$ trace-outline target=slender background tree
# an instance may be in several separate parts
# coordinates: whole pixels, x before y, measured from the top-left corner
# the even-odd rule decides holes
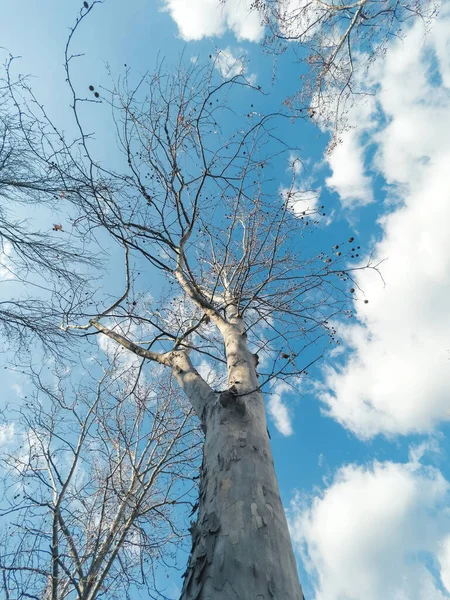
[[[67,159],[63,144],[55,131],[47,131],[45,121],[31,111],[23,100],[21,92],[28,92],[32,101],[36,103],[26,78],[21,76],[14,80],[11,76],[10,70],[13,58],[7,60],[0,82],[0,270],[2,282],[2,294],[0,300],[0,327],[3,337],[11,349],[26,350],[32,340],[39,339],[45,349],[56,355],[62,355],[61,330],[57,327],[61,317],[61,304],[66,305],[68,298],[74,307],[89,293],[85,275],[88,268],[92,271],[99,263],[98,248],[93,252],[86,249],[87,236],[78,237],[75,230],[67,238],[59,220],[65,195],[85,184],[77,178],[75,164]]]
[[[119,348],[109,347],[106,361],[80,361],[73,373],[57,371],[50,378],[42,372],[33,374],[34,390],[18,408],[6,407],[4,413],[8,428],[14,427],[15,435],[2,451],[2,480],[1,515],[5,523],[0,550],[0,570],[5,598],[33,598],[41,600],[62,600],[68,598],[91,600],[105,595],[109,598],[131,598],[135,589],[144,588],[151,598],[164,598],[165,594],[155,575],[156,565],[174,564],[174,555],[186,534],[183,519],[195,500],[195,484],[201,440],[192,417],[192,410],[173,385],[171,378],[153,369],[150,375],[141,360],[130,361]]]

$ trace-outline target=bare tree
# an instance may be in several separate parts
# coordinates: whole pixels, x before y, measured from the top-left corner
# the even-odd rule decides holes
[[[110,361],[105,367],[97,361],[84,365],[82,383],[73,387],[73,380],[79,378],[81,364],[71,377],[57,373],[57,383],[47,382],[41,374],[34,374],[35,393],[18,408],[4,411],[9,427],[15,426],[15,442],[3,449],[2,464],[3,473],[2,516],[6,523],[0,551],[0,570],[6,598],[33,598],[41,600],[62,600],[68,598],[91,600],[106,594],[107,598],[129,598],[133,588],[145,586],[151,598],[156,596],[155,565],[169,562],[185,535],[180,527],[186,508],[191,507],[201,441],[189,407],[174,387],[170,378],[153,371],[150,380],[141,360],[130,363],[123,355],[123,351],[110,349]]]
[[[258,11],[268,31],[262,44],[265,49],[276,56],[282,54],[289,48],[294,52],[302,65],[299,69],[300,82],[296,93],[285,101],[294,110],[335,128],[335,134],[347,126],[345,117],[347,109],[361,93],[367,93],[364,83],[366,72],[371,63],[386,52],[388,41],[403,36],[412,21],[421,20],[426,32],[440,8],[440,0],[359,0],[348,2],[344,0],[253,0],[251,10]],[[219,0],[224,4],[228,0]]]
[[[98,299],[91,310],[68,310],[61,327],[67,332],[101,333],[136,355],[170,371],[190,402],[205,434],[197,520],[191,525],[192,549],[184,579],[182,599],[268,597],[303,598],[271,454],[263,397],[279,379],[295,388],[307,374],[308,366],[322,357],[324,342],[337,345],[336,330],[338,318],[351,317],[350,303],[357,286],[351,282],[354,269],[378,267],[369,262],[359,265],[360,248],[353,239],[332,241],[325,251],[314,250],[311,234],[325,215],[315,192],[301,188],[294,159],[291,183],[281,190],[276,170],[285,169],[290,151],[277,137],[277,127],[289,114],[262,115],[257,109],[260,91],[241,75],[219,81],[213,67],[191,66],[168,75],[161,69],[132,87],[127,77],[110,91],[97,92],[100,102],[111,105],[124,165],[123,170],[107,170],[94,160],[89,137],[84,135],[80,107],[87,100],[77,94],[71,76],[71,39],[82,18],[72,32],[66,50],[66,72],[73,99],[72,108],[79,131],[83,157],[73,156],[71,147],[65,143],[64,151],[78,166],[85,186],[69,197],[82,215],[76,224],[89,229],[100,227],[124,248],[124,290],[108,303]],[[208,383],[205,374],[209,367],[216,383]],[[246,109],[233,111],[233,101]]]
[[[2,294],[0,300],[0,331],[12,348],[24,350],[36,336],[46,349],[61,355],[61,332],[58,326],[61,319],[61,305],[76,307],[88,293],[86,271],[98,266],[98,249],[88,248],[89,238],[84,234],[81,238],[72,227],[68,232],[60,221],[62,204],[67,212],[66,197],[80,189],[86,192],[85,179],[78,177],[76,165],[64,147],[63,138],[54,130],[46,130],[49,122],[36,116],[22,100],[24,91],[31,92],[26,79],[20,75],[15,81],[11,75],[12,57],[8,57],[0,82],[0,276],[2,280]],[[30,208],[40,219],[30,218]],[[37,101],[31,94],[31,99],[35,105]]]
[[[272,180],[273,144],[277,143],[273,118],[284,118],[280,115],[265,117],[252,110],[244,115],[233,113],[225,99],[239,89],[249,104],[258,92],[241,76],[217,83],[211,69],[192,67],[169,76],[160,71],[134,89],[113,89],[111,102],[116,115],[116,128],[129,170],[121,176],[121,194],[97,193],[95,206],[89,203],[85,210],[126,247],[124,293],[85,324],[65,323],[67,330],[97,330],[135,354],[170,369],[189,400],[206,434],[197,520],[192,526],[192,551],[185,576],[182,598],[276,597],[303,598],[275,474],[265,416],[263,389],[270,391],[270,384],[282,378],[294,387],[306,376],[309,364],[321,358],[321,351],[309,362],[303,358],[308,348],[324,337],[332,344],[337,344],[335,322],[339,316],[351,316],[348,303],[354,291],[349,282],[355,268],[377,268],[369,262],[362,267],[347,264],[360,255],[353,239],[332,245],[327,253],[308,253],[307,238],[323,216],[315,194],[299,189],[294,164],[292,184],[281,192]],[[146,271],[146,280],[160,281],[159,288],[130,289],[131,255],[138,264],[134,270]],[[191,357],[210,364],[223,388],[217,392],[194,367]],[[220,121],[224,114],[233,120],[233,130]]]

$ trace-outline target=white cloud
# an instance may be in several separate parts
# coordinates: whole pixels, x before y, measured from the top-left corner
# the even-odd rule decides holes
[[[214,389],[221,389],[225,387],[227,379],[225,372],[219,372],[216,367],[211,364],[206,360],[202,359],[200,363],[195,367],[198,372],[203,379]]]
[[[419,466],[420,463],[425,455],[430,454],[441,454],[441,450],[439,444],[438,437],[434,438],[427,438],[426,440],[419,443],[410,445],[409,450],[409,462],[413,465]]]
[[[196,40],[211,36],[221,36],[228,30],[232,31],[239,40],[246,40],[254,42],[260,41],[264,33],[264,29],[258,12],[250,9],[253,0],[229,0],[225,3],[221,3],[220,0],[164,0],[164,9],[168,11],[178,27],[181,37],[187,41]]]
[[[291,153],[289,157],[287,171],[291,173],[292,177],[291,185],[280,187],[280,193],[285,202],[287,202],[290,209],[295,216],[300,217],[304,215],[311,215],[318,209],[318,203],[321,193],[321,187],[314,189],[312,177],[304,173],[304,166],[303,162],[298,155]]]
[[[361,132],[356,129],[352,129],[341,134],[341,141],[333,150],[328,159],[329,165],[332,171],[332,175],[326,179],[326,185],[333,191],[339,194],[342,207],[346,209],[369,204],[373,201],[372,183],[370,178],[365,173],[365,169],[364,162],[361,150]]]
[[[448,191],[450,187],[450,88],[443,86],[447,80],[448,58],[441,49],[450,45],[450,11],[448,7],[424,43],[419,23],[413,28],[402,43],[397,42],[388,49],[386,60],[376,67],[374,83],[380,83],[379,105],[383,118],[370,139],[377,144],[374,165],[387,182],[387,212],[380,222],[383,234],[381,241],[375,245],[374,262],[387,258],[380,268],[387,287],[371,272],[360,272],[355,279],[369,300],[367,305],[362,302],[363,295],[356,293],[355,307],[358,324],[341,328],[342,338],[352,353],[343,366],[325,370],[325,387],[321,389],[321,397],[331,416],[361,437],[369,437],[379,434],[403,434],[431,431],[441,421],[450,420],[450,312],[447,307],[450,294],[450,205]],[[361,146],[353,149],[356,156],[364,150]],[[343,205],[347,203],[344,184]]]
[[[289,165],[288,170],[292,170],[293,174],[296,176],[300,175],[304,167],[303,162],[301,158],[298,154],[291,152],[289,156],[289,160],[288,163]]]
[[[24,390],[22,386],[20,384],[14,383],[11,386],[11,388],[14,392],[19,398],[22,398],[24,394]]]
[[[3,242],[0,251],[0,281],[4,281],[13,279],[16,277],[11,270],[12,266],[10,257],[12,252],[12,244],[9,242]]]
[[[326,12],[326,10],[320,3],[309,0],[278,0],[277,6],[277,10],[279,17],[278,21],[281,34],[287,38],[298,39],[302,42],[304,42],[311,38],[319,32],[321,25],[321,20]]]
[[[218,50],[215,62],[215,66],[220,73],[223,79],[229,79],[241,75],[245,75],[252,84],[256,83],[256,75],[254,74],[247,75],[247,70],[245,51],[241,48],[237,48],[236,51],[239,55],[235,55],[230,47],[228,47],[223,50]]]
[[[440,578],[450,593],[450,512],[448,508],[450,485],[436,468],[422,466],[415,461],[403,464],[389,462],[375,463],[370,467],[351,465],[340,468],[331,485],[324,492],[309,500],[297,496],[291,505],[290,522],[293,540],[303,557],[306,568],[311,576],[316,591],[315,600],[379,600],[384,597],[393,600],[442,600],[449,597],[443,592],[436,570],[428,565],[440,563]]]
[[[359,98],[348,111],[341,104],[339,90],[330,82],[329,89],[325,96],[317,96],[314,101],[320,106],[315,120],[322,130],[326,131],[330,126],[329,115],[341,115],[339,123],[333,127],[333,135],[332,144],[325,158],[332,172],[331,176],[326,179],[326,184],[329,189],[339,194],[341,204],[344,209],[353,209],[359,206],[364,206],[374,201],[371,178],[367,173],[364,154],[368,144],[374,141],[370,136],[376,129],[380,114],[377,110],[376,95],[371,94],[376,91],[376,82],[373,82],[374,87],[367,96]],[[364,68],[367,58],[356,53],[354,58],[355,72],[355,84],[363,90],[368,84],[367,74]]]
[[[101,333],[97,338],[97,342],[100,349],[106,354],[108,358],[114,365],[117,372],[125,375],[127,371],[131,370],[132,376],[142,363],[142,358],[133,353],[122,346],[114,340]],[[139,331],[139,327],[134,324],[128,324],[123,327],[116,325],[115,328],[112,322],[108,325],[125,337],[135,340]]]
[[[0,424],[0,447],[4,447],[5,445],[10,443],[14,440],[15,436],[15,427],[14,423],[9,423],[5,424]]]
[[[311,190],[303,189],[295,185],[288,190],[283,187],[282,192],[283,196],[288,198],[288,204],[295,216],[300,217],[306,212],[308,214],[313,214],[317,209],[321,191],[320,189],[316,190]]]
[[[438,559],[440,564],[441,572],[441,576],[443,584],[450,594],[450,535],[449,535],[441,541],[441,546],[442,546],[438,554]]]
[[[289,436],[293,434],[293,429],[289,410],[282,398],[283,392],[287,392],[291,389],[285,382],[278,382],[273,388],[268,396],[267,409],[269,414],[272,419],[277,430],[285,436]]]

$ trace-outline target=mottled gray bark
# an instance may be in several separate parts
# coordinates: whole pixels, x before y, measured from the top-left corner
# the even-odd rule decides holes
[[[256,369],[256,358],[248,349],[245,332],[239,314],[229,314],[226,324],[221,327],[227,352],[229,390],[211,395],[204,405],[201,417],[206,433],[203,462],[201,470],[200,494],[197,521],[191,525],[192,550],[185,576],[181,600],[271,600],[302,600],[303,596],[299,580],[285,515],[281,501],[267,431],[263,397],[258,388]]]
[[[207,307],[205,311],[216,324],[224,340],[228,374],[228,389],[221,393],[213,391],[194,368],[186,351],[180,350],[158,355],[134,344],[117,332],[113,332],[96,321],[90,322],[93,326],[135,353],[170,367],[179,384],[189,399],[200,420],[206,436],[201,474],[197,522],[191,524],[192,547],[180,600],[304,600],[301,588],[286,519],[279,492],[267,430],[263,396],[259,388],[256,369],[257,359],[248,348],[245,326],[236,305],[229,301],[225,318]]]

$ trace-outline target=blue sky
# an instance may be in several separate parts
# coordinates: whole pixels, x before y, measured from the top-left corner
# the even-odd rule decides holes
[[[320,189],[320,204],[325,204],[330,223],[322,226],[314,244],[327,246],[354,235],[363,255],[371,251],[380,262],[384,282],[372,273],[361,272],[354,304],[357,322],[340,324],[341,345],[310,371],[310,377],[296,396],[283,390],[267,400],[275,461],[284,503],[288,512],[306,598],[318,600],[439,600],[450,597],[449,429],[450,413],[450,239],[448,232],[450,224],[450,11],[448,1],[426,39],[417,23],[402,41],[392,40],[385,60],[374,65],[365,83],[378,92],[354,105],[348,116],[351,128],[342,134],[342,141],[330,154],[325,153],[329,133],[309,123],[285,128],[289,143],[297,147],[306,167],[299,175],[299,183]],[[136,75],[153,69],[159,54],[175,65],[181,52],[204,62],[220,50],[224,67],[245,55],[247,75],[269,92],[263,103],[276,106],[296,88],[300,67],[289,50],[281,59],[272,85],[272,58],[262,52],[258,43],[263,33],[259,23],[245,13],[246,1],[231,1],[229,10],[218,8],[213,0],[132,1],[105,0],[79,32],[75,46],[85,53],[75,72],[78,85],[108,86],[107,63],[115,77],[128,65]],[[17,72],[33,74],[33,89],[57,122],[64,127],[69,99],[64,85],[63,50],[68,31],[82,3],[26,0],[2,6],[1,45],[22,58]],[[115,160],[107,128],[95,112],[85,113],[95,127],[98,146],[107,160]],[[25,382],[15,373],[0,371],[2,386],[12,397]],[[279,185],[286,185],[289,176],[282,172]]]

